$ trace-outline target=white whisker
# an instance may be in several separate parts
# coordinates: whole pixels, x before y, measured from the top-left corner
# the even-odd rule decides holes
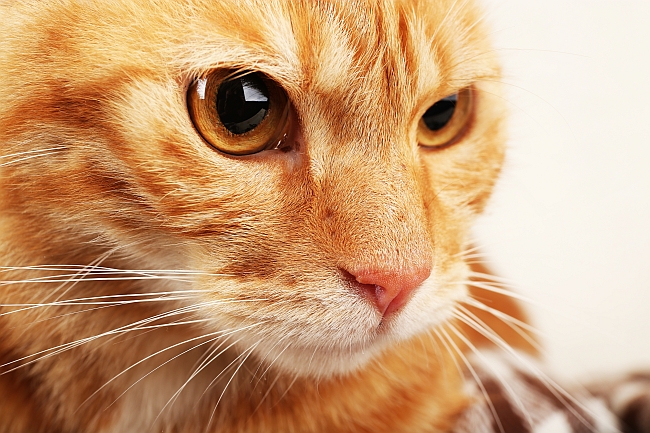
[[[67,148],[63,146],[56,146],[54,147],[42,149],[35,149],[14,153],[0,156],[0,159],[4,159],[14,157],[33,154],[47,152],[52,152],[60,150],[66,150]]]
[[[10,161],[2,163],[0,163],[0,167],[8,166],[19,162],[28,160],[41,157],[52,155],[58,152],[43,152],[45,153],[40,153],[23,157]]]
[[[500,319],[520,335],[528,342],[539,350],[542,351],[539,343],[530,337],[527,333],[522,331],[522,329],[534,334],[544,337],[546,335],[536,328],[523,321],[509,315],[487,305],[471,297],[465,300],[465,303],[469,305],[487,312]]]
[[[535,375],[552,394],[584,425],[594,431],[594,426],[579,413],[573,406],[574,405],[586,413],[595,417],[593,411],[579,401],[532,363],[522,356],[503,340],[500,336],[490,329],[483,326],[470,317],[459,315],[458,318],[483,335],[519,362]],[[570,401],[573,405],[569,404]]]
[[[110,379],[100,387],[81,403],[77,411],[87,402],[115,380],[138,365],[166,351],[187,343],[204,338],[220,333],[216,332],[189,339],[165,348],[154,353],[144,358],[128,367]],[[109,408],[127,392],[140,382],[150,375],[170,362],[187,353],[203,345],[212,342],[219,337],[215,337],[203,342],[197,344],[164,362],[137,380],[126,389],[105,408],[106,411]]]
[[[113,254],[121,248],[119,247],[115,247],[105,252],[98,257],[89,264],[79,270],[77,274],[84,277],[90,273],[94,267],[99,265],[107,259]],[[76,286],[77,282],[73,281],[71,285],[66,288],[55,300],[56,302],[62,298],[71,290]],[[54,295],[64,288],[69,283],[65,280],[62,284],[53,291],[52,290],[52,295]]]
[[[296,374],[293,379],[289,384],[285,390],[280,396],[278,399],[278,401],[274,404],[273,408],[274,407],[281,402],[281,401],[287,394],[293,386],[297,380],[298,379],[298,375]]]
[[[66,343],[31,354],[0,365],[0,368],[21,362],[33,357],[37,356],[39,357],[4,372],[2,374],[8,373],[22,367],[66,351],[106,336],[111,336],[142,329],[140,326],[144,325],[176,315],[183,314],[190,312],[196,311],[200,308],[202,304],[198,304],[187,307],[183,307],[153,316],[149,318],[140,320],[124,326],[92,336]]]
[[[510,396],[519,409],[520,413],[523,415],[531,430],[532,430],[534,425],[529,413],[524,406],[521,400],[517,395],[517,394],[503,377],[494,369],[492,369],[494,375],[499,381],[504,389]],[[452,330],[461,341],[475,353],[480,359],[484,361],[486,365],[489,365],[485,357],[471,341],[452,325],[451,328]],[[455,311],[454,315],[460,320],[480,332],[480,331],[466,321],[463,315]]]
[[[33,304],[29,303],[19,304],[0,304],[0,307],[22,307],[15,310],[0,313],[0,317],[45,307],[62,307],[85,306],[92,306],[96,307],[40,319],[30,322],[26,325],[29,325],[85,312],[89,312],[104,308],[138,304],[166,302],[192,300],[196,300],[196,297],[190,296],[178,296],[178,294],[184,292],[170,292],[175,294],[176,296],[159,297],[146,299],[142,299],[114,301],[83,302],[76,300],[55,302],[44,304]],[[226,299],[207,301],[200,304],[211,306],[238,303],[266,301],[268,300],[256,298],[252,299],[242,299],[226,298]],[[113,295],[116,297],[122,297],[126,295]]]
[[[533,299],[512,291],[493,286],[492,284],[486,282],[471,280],[467,280],[469,281],[459,282],[459,284],[463,284],[499,294],[503,295],[525,302],[537,305],[538,303]]]
[[[443,337],[440,331],[436,327],[433,331],[438,339],[443,345],[449,354],[460,376],[463,377],[464,373],[462,368],[458,361],[456,355],[455,357],[454,352]]]
[[[440,331],[446,338],[449,343],[454,349],[466,366],[467,366],[468,370],[474,379],[477,385],[480,389],[499,429],[500,433],[505,433],[504,428],[492,401],[483,383],[467,358],[445,329],[441,327]],[[453,331],[456,332],[455,328],[448,323]]]
[[[276,375],[274,379],[269,386],[268,386],[266,391],[253,411],[250,416],[252,417],[259,409],[262,405],[263,403],[270,394],[281,376],[280,375]]]
[[[220,396],[217,401],[210,417],[206,426],[206,432],[207,432],[212,422],[214,415],[219,404],[233,379],[244,364],[248,358],[260,342],[257,343],[245,351],[242,352],[235,360],[235,361],[243,355],[245,354],[244,358],[241,360],[239,365],[231,376],[229,380],[224,387]],[[225,368],[228,369],[228,367]]]
[[[265,356],[261,359],[257,368],[253,374],[251,380],[252,381],[268,356],[269,353],[286,338],[290,336],[290,334],[286,334],[275,343],[269,350]],[[263,372],[260,376],[260,381],[263,376],[264,377],[275,361],[287,350],[291,343],[288,343],[285,347],[271,362]],[[256,385],[253,389],[257,388],[257,383]],[[259,379],[258,382],[259,385]]]
[[[116,273],[141,274],[145,275],[166,274],[195,275],[218,276],[230,276],[233,274],[214,273],[196,270],[172,269],[123,269],[107,267],[96,265],[60,265],[55,265],[16,266],[0,266],[0,272],[23,271],[33,271],[50,272],[54,271],[65,272],[69,272],[74,270],[83,271],[89,271],[92,273]]]
[[[505,278],[490,274],[476,271],[470,272],[470,276],[475,278],[482,279],[486,280],[492,283],[497,284],[503,287],[513,287],[513,282]]]

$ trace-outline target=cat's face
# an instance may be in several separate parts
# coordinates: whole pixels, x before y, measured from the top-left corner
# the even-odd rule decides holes
[[[193,303],[201,306],[197,314],[212,319],[206,329],[237,329],[238,345],[292,373],[322,375],[351,371],[390,343],[412,336],[444,320],[465,293],[466,267],[462,257],[473,217],[481,211],[498,173],[503,156],[502,103],[498,95],[498,71],[481,27],[481,15],[463,1],[357,1],[299,2],[257,1],[119,2],[77,3],[42,20],[25,19],[35,36],[0,65],[0,77],[12,91],[0,90],[0,136],[9,151],[55,148],[47,158],[5,167],[3,206],[20,210],[21,221],[40,230],[22,232],[26,244],[39,245],[46,261],[68,256],[95,260],[82,252],[91,245],[113,248],[134,267],[191,269],[202,272],[192,284],[179,284],[175,290],[198,289]],[[278,113],[278,95],[286,95],[287,111],[274,117],[270,137],[283,145],[248,155],[229,155],[228,148],[255,133],[205,136],[192,109],[200,79],[229,76],[250,72],[272,89],[270,113]],[[468,109],[456,130],[434,147],[423,146],[422,117],[435,102],[457,93]],[[197,98],[216,110],[218,90]]]

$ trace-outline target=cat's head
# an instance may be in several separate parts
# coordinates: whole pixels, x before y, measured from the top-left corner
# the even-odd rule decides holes
[[[11,228],[25,245],[39,245],[40,253],[18,252],[16,256],[32,262],[71,256],[91,263],[96,246],[113,250],[135,268],[176,268],[197,271],[192,284],[179,284],[176,290],[194,289],[198,316],[211,319],[206,330],[233,329],[240,349],[256,346],[253,353],[288,371],[319,376],[347,372],[364,363],[387,345],[417,334],[448,318],[455,303],[464,298],[467,268],[463,258],[471,222],[484,207],[503,160],[503,107],[497,82],[499,74],[481,22],[483,17],[471,4],[449,0],[405,1],[171,1],[53,2],[25,16],[12,15],[13,31],[31,38],[3,37],[0,61],[0,138],[5,154],[46,149],[47,155],[3,167],[3,212],[17,216]]]

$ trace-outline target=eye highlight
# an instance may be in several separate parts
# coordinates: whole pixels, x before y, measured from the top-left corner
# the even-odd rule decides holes
[[[190,86],[187,97],[189,114],[196,129],[205,140],[218,150],[233,155],[247,155],[270,149],[281,147],[289,129],[289,104],[285,92],[275,83],[259,72],[240,73],[224,70],[217,70],[199,79]]]
[[[465,88],[456,93],[442,99],[433,104],[424,114],[419,121],[417,135],[418,141],[421,146],[432,148],[443,147],[453,142],[462,132],[470,117],[472,106],[472,94],[470,88]]]

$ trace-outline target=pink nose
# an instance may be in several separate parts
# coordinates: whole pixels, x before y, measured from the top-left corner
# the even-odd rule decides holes
[[[369,298],[374,304],[380,313],[385,316],[403,307],[408,301],[413,293],[420,285],[420,284],[430,276],[431,270],[431,266],[421,266],[405,270],[395,271],[376,269],[370,269],[356,270],[350,273],[367,293]]]

